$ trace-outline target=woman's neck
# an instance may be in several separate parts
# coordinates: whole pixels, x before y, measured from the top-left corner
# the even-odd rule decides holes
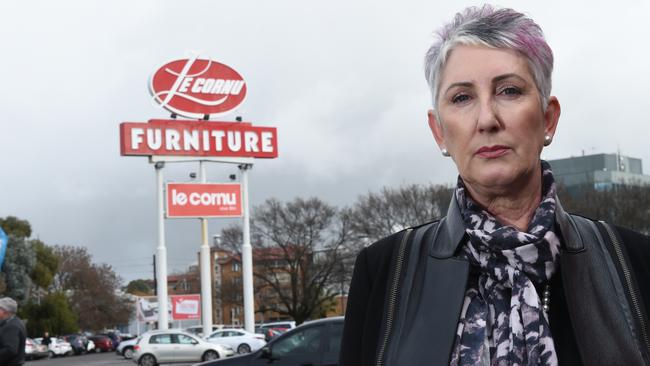
[[[478,204],[483,207],[500,222],[503,224],[512,226],[521,231],[527,231],[529,223],[532,219],[535,212],[541,201],[542,189],[541,169],[538,169],[531,177],[520,184],[505,189],[495,190],[494,187],[483,187],[472,184],[465,183],[467,191],[473,200]]]

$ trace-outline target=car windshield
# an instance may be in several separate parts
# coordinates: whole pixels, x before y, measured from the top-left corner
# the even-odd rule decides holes
[[[287,337],[278,340],[273,346],[272,351],[274,356],[282,356],[290,354],[319,352],[321,335],[325,328],[324,326],[316,326],[301,330],[292,334]]]

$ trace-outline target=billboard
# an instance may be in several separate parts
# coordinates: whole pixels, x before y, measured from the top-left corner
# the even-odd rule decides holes
[[[172,309],[172,317],[174,320],[178,320],[199,319],[201,315],[200,295],[171,295]]]
[[[275,127],[257,127],[245,122],[217,122],[182,120],[151,120],[147,122],[125,122],[120,124],[120,154],[126,156],[160,156],[231,157],[276,158],[278,154],[277,145],[277,135]]]
[[[237,183],[227,183],[223,184],[215,183],[167,183],[167,202],[166,218],[190,218],[213,217],[238,217],[242,216],[242,204],[241,185]]]
[[[172,295],[168,297],[168,319],[173,320],[178,320],[199,319],[201,315],[200,296],[199,294],[193,294],[189,295]],[[139,321],[150,322],[158,321],[158,301],[157,296],[147,296],[145,297],[138,297],[137,303],[136,316]]]

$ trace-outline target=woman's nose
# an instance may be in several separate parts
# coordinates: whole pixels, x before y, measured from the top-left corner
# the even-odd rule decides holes
[[[501,125],[498,116],[495,103],[492,99],[487,99],[479,104],[479,109],[477,119],[477,129],[481,132],[494,132],[499,129]]]

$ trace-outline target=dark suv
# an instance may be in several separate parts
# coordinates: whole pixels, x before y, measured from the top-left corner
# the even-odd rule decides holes
[[[68,342],[69,342],[73,350],[76,355],[87,353],[87,349],[88,341],[87,337],[79,334],[71,334],[63,336],[63,339]]]
[[[201,363],[200,366],[219,366],[262,365],[287,366],[292,365],[337,366],[338,362],[344,317],[334,317],[326,318],[305,323],[275,338],[265,346],[256,352],[232,358]]]

